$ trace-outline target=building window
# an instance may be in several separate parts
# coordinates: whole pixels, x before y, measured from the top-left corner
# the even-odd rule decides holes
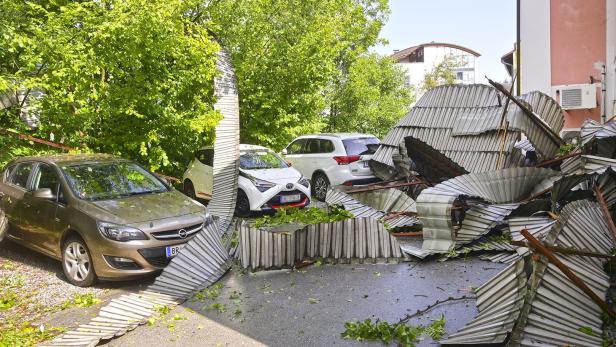
[[[464,73],[462,72],[457,72],[456,77],[457,80],[462,81],[464,80]]]
[[[424,50],[422,46],[414,51],[409,55],[409,62],[413,63],[416,62],[424,62]]]

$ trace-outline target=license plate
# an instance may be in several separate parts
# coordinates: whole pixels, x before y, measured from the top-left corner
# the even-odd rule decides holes
[[[185,246],[183,243],[182,245],[168,246],[166,248],[166,257],[168,258],[172,258],[179,254],[179,251]]]
[[[283,203],[287,203],[296,202],[300,201],[301,197],[299,194],[296,194],[292,195],[282,195],[280,200],[282,204]]]

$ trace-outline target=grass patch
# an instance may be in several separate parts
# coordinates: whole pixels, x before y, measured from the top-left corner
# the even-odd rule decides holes
[[[65,329],[57,328],[46,329],[33,326],[29,322],[25,322],[20,325],[15,325],[11,323],[0,329],[0,347],[22,347],[31,346],[50,339],[56,336],[56,334],[66,330]]]

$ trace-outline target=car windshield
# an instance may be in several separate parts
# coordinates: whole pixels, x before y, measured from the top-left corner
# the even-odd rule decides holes
[[[275,153],[271,151],[265,150],[246,150],[240,152],[240,168],[247,170],[265,169],[286,168],[288,167],[287,163],[280,157]]]
[[[362,138],[346,139],[342,141],[346,150],[347,155],[361,155],[374,154],[380,145],[380,141],[374,137],[366,137]]]
[[[70,186],[73,190],[80,198],[88,200],[106,200],[136,195],[156,193],[169,191],[169,188],[149,172],[138,165],[130,162],[112,162],[108,163],[92,163],[67,166],[62,167]]]

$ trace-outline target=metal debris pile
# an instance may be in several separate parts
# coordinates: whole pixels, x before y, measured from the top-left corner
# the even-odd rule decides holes
[[[570,153],[557,153],[566,147],[558,135],[565,121],[559,105],[548,96],[536,91],[516,98],[499,85],[490,81],[494,87],[482,85],[459,85],[438,87],[425,94],[416,105],[389,133],[371,161],[373,172],[387,183],[381,189],[407,183],[402,192],[392,188],[391,196],[406,193],[405,204],[414,206],[413,225],[422,229],[421,247],[401,241],[401,249],[409,258],[423,258],[438,254],[442,260],[472,252],[481,252],[481,259],[511,264],[505,270],[477,290],[479,316],[442,344],[568,345],[591,346],[601,345],[605,325],[601,315],[616,319],[613,309],[606,302],[606,293],[610,287],[610,276],[604,270],[605,262],[613,263],[616,229],[613,220],[616,197],[616,120],[602,124],[589,120],[582,125],[580,142]],[[340,203],[348,209],[381,220],[390,212],[370,200],[354,198],[341,191],[332,191],[328,197],[328,203]]]

